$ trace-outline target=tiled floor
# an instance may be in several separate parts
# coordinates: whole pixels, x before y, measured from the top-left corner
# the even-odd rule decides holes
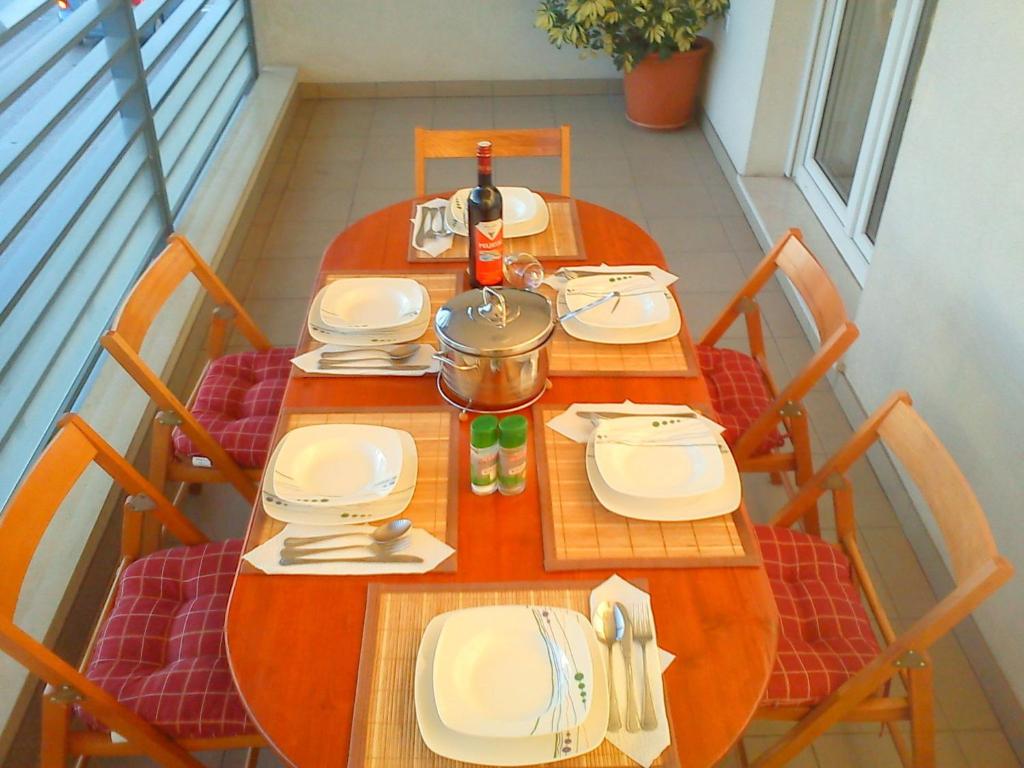
[[[660,244],[680,280],[683,308],[694,334],[700,334],[763,255],[701,132],[695,128],[669,134],[645,133],[626,124],[620,96],[566,96],[328,101],[306,102],[300,106],[230,284],[276,345],[294,343],[322,250],[333,235],[369,212],[412,195],[412,129],[416,124],[438,127],[526,127],[573,124],[573,194],[621,212],[647,228]],[[957,641],[948,638],[935,649],[939,765],[991,768],[1018,764]],[[919,617],[934,598],[873,472],[865,464],[854,472],[864,547],[883,602],[898,626]],[[795,760],[797,766],[885,768],[900,765],[890,740],[871,725],[838,726]],[[795,372],[812,352],[783,294],[775,284],[762,301],[770,362],[779,379]],[[852,431],[829,387],[823,384],[808,398],[816,459],[837,448]],[[210,488],[202,494],[197,514],[212,534],[238,535],[249,510],[231,490]],[[494,163],[497,182],[557,191],[558,161],[501,159]],[[782,502],[781,490],[757,475],[743,480],[747,502],[756,520],[767,520]],[[470,185],[474,179],[472,161],[434,161],[428,167],[428,188],[441,190]],[[745,743],[752,757],[769,743],[778,726],[753,724]],[[208,765],[241,766],[241,755],[209,756]],[[736,325],[727,336],[730,344],[744,344],[744,330]],[[139,761],[96,761],[104,765],[141,765]],[[278,765],[271,754],[264,754],[260,766]],[[722,765],[739,765],[732,755]]]

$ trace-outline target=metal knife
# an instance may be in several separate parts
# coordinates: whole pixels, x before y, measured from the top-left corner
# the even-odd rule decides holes
[[[698,412],[664,413],[630,413],[606,411],[577,411],[576,415],[587,420],[602,419],[609,419],[635,417],[678,418],[698,418],[704,415]]]
[[[620,645],[623,656],[625,671],[626,693],[626,718],[625,727],[628,732],[637,732],[641,729],[633,673],[633,633],[631,620],[625,606],[621,603],[616,603],[624,618],[625,630]]]
[[[278,563],[283,566],[310,564],[331,563],[424,563],[423,558],[415,555],[399,555],[392,555],[373,557],[345,558],[325,558],[299,557],[282,557]]]

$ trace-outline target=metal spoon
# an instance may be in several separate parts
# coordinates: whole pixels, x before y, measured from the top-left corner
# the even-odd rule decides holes
[[[282,559],[323,553],[340,551],[352,549],[365,550],[375,555],[384,555],[399,552],[410,546],[412,540],[403,538],[381,543],[376,542],[320,546],[309,546],[305,544],[298,546],[286,546],[282,547],[280,555]]]
[[[299,537],[287,537],[283,542],[283,547],[293,547],[352,536],[366,536],[378,543],[385,543],[399,539],[411,530],[413,524],[411,520],[404,518],[397,518],[379,526],[368,532],[345,532],[326,535]]]
[[[419,348],[419,344],[412,343],[408,344],[399,344],[387,347],[372,347],[343,350],[330,350],[321,352],[321,359],[344,362],[348,362],[356,360],[390,359],[394,361],[399,361],[407,359],[415,355]],[[363,354],[365,357],[352,358],[347,356]]]
[[[609,720],[608,725],[608,731],[616,731],[621,730],[622,724],[615,683],[612,659],[614,644],[623,638],[625,631],[625,618],[615,604],[605,601],[598,604],[593,623],[598,639],[608,647]]]

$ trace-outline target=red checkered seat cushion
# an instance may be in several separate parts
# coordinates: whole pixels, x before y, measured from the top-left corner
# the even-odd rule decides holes
[[[772,402],[773,398],[756,360],[750,356],[735,350],[702,345],[697,346],[699,366],[707,381],[713,405],[720,423],[726,428],[723,436],[728,444],[733,445]],[[776,428],[766,436],[760,447],[760,452],[768,452],[784,445],[784,438]]]
[[[140,558],[125,569],[110,613],[100,630],[86,676],[147,721],[178,738],[214,738],[255,732],[228,670],[224,633],[228,598],[241,553],[242,541],[234,540],[168,549]],[[80,712],[91,728],[106,731],[106,727]]]
[[[754,526],[780,618],[777,658],[765,693],[765,703],[774,706],[798,706],[814,704],[826,697],[880,653],[880,648],[853,580],[850,562],[839,548],[818,538],[792,529],[772,526]]]
[[[260,468],[265,464],[276,419],[279,411],[295,351],[290,348],[273,348],[265,351],[253,350],[224,356],[211,362],[199,386],[191,412],[241,467]],[[178,456],[190,458],[200,454],[186,433],[179,427],[173,431],[173,443]]]

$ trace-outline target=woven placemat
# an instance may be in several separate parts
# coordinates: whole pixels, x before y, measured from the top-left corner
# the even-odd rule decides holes
[[[549,347],[550,375],[565,376],[695,377],[700,375],[695,352],[684,322],[679,334],[671,338],[655,342],[640,344],[604,344],[580,340],[569,335],[561,325],[557,325]],[[555,306],[558,292],[546,285],[540,290]]]
[[[724,565],[758,565],[760,557],[748,519],[742,511],[703,520],[665,523],[626,518],[608,511],[599,503],[590,486],[585,467],[585,445],[576,442],[545,426],[548,420],[565,410],[566,406],[537,406],[533,408],[538,477],[541,499],[542,532],[546,571],[598,568],[674,567],[704,567]]]
[[[457,549],[458,467],[458,417],[450,408],[434,406],[405,406],[344,409],[284,409],[274,440],[275,446],[286,432],[301,427],[320,424],[358,424],[383,426],[410,432],[416,444],[418,462],[416,486],[411,502],[401,516],[410,519],[416,527],[421,528]],[[285,524],[266,515],[262,512],[251,528],[246,547],[247,551],[262,543],[280,531]],[[457,562],[457,552],[434,570],[443,572],[455,571]]]
[[[507,251],[512,253],[527,252],[542,261],[551,260],[578,261],[586,258],[575,200],[548,201],[550,224],[542,233],[524,237],[506,237],[504,241]],[[415,248],[412,243],[413,232],[410,227],[408,261],[417,263],[447,261],[468,261],[468,238],[458,235],[454,236],[452,246],[436,257]],[[412,208],[411,218],[415,217],[415,202]]]
[[[436,347],[438,342],[434,329],[433,318],[439,308],[453,297],[461,290],[462,273],[458,272],[445,272],[427,273],[415,271],[409,272],[385,272],[344,272],[328,273],[316,291],[340,278],[351,277],[401,277],[413,279],[425,288],[430,298],[430,305],[431,320],[426,331],[416,342],[430,344]],[[321,346],[321,343],[311,338],[305,325],[297,352],[301,354]],[[307,373],[293,367],[293,375],[297,377],[317,377],[320,375]]]
[[[536,604],[567,608],[589,614],[589,595],[593,586],[579,582],[533,582],[512,584],[424,585],[403,584],[369,585],[361,650],[348,767],[373,766],[377,768],[454,768],[467,764],[440,757],[428,749],[420,736],[415,715],[414,692],[415,663],[421,636],[429,621],[438,614],[467,607],[509,604]],[[636,764],[606,740],[595,751],[556,764],[567,768],[633,768]],[[672,743],[652,765],[666,768],[679,765],[673,733]]]

